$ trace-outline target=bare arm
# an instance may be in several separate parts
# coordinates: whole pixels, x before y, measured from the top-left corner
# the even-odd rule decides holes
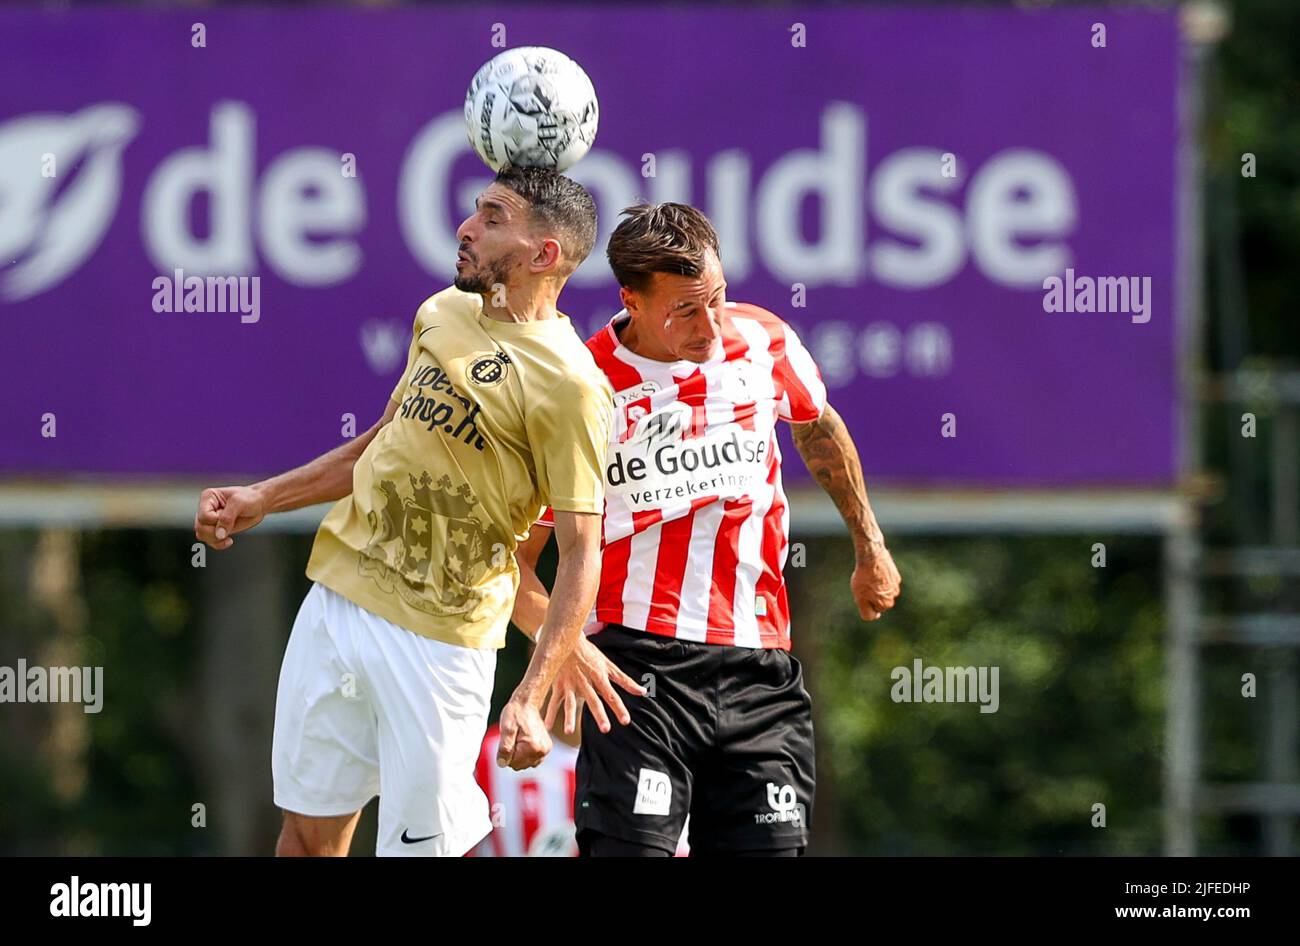
[[[828,403],[818,421],[802,424],[792,424],[793,439],[808,468],[824,491],[831,497],[848,529],[854,545],[856,565],[851,585],[863,619],[872,620],[893,606],[901,581],[869,503],[858,452],[842,419]]]
[[[536,638],[538,646],[515,696],[523,698],[539,709],[561,665],[574,648],[595,600],[599,581],[601,516],[597,514],[568,513],[555,511],[555,530],[559,558],[553,592]]]
[[[831,405],[827,404],[820,418],[810,423],[791,425],[794,442],[805,463],[822,488],[833,500],[850,533],[859,556],[884,546],[883,535],[870,508],[859,457],[855,446],[842,419]]]
[[[512,613],[512,622],[530,639],[534,641],[545,617],[549,601],[549,595],[537,575],[535,569],[541,554],[550,540],[553,529],[547,526],[534,525],[528,538],[517,546],[515,554],[521,578]]]
[[[580,634],[573,652],[557,676],[553,686],[544,722],[549,731],[561,712],[565,732],[571,734],[577,730],[581,708],[585,704],[601,732],[608,732],[612,727],[610,715],[626,726],[630,721],[630,715],[615,686],[637,696],[645,696],[646,689],[616,665],[584,636]],[[517,547],[515,555],[521,574],[521,586],[516,598],[512,620],[525,635],[534,640],[545,618],[550,598],[536,573],[536,564],[555,530],[539,525],[534,527],[528,539]]]
[[[390,399],[383,416],[368,430],[301,467],[249,486],[210,488],[202,492],[195,521],[195,536],[216,549],[229,548],[233,543],[233,535],[256,526],[267,514],[292,510],[319,503],[340,499],[351,492],[354,464],[381,428],[395,417],[398,404]]]
[[[390,399],[383,416],[367,431],[300,467],[252,485],[264,498],[264,514],[289,511],[318,503],[338,500],[352,493],[353,466],[382,427],[391,421],[399,405]]]
[[[555,511],[555,529],[559,558],[553,595],[536,636],[537,644],[524,676],[501,713],[498,764],[523,769],[537,765],[551,748],[551,741],[540,710],[555,679],[579,642],[583,625],[595,600],[599,580],[601,515]]]

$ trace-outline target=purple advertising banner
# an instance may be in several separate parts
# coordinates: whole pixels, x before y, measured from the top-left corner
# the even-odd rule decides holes
[[[833,404],[850,423],[871,482],[1008,486],[1167,486],[1178,478],[1176,251],[1178,40],[1175,12],[806,9],[765,12],[660,6],[485,7],[369,9],[0,10],[0,474],[18,476],[63,474],[253,476],[299,465],[377,420],[403,365],[416,306],[454,277],[455,231],[491,175],[467,144],[462,99],[475,70],[504,46],[548,45],[572,55],[590,74],[602,106],[595,148],[569,172],[596,196],[602,224],[596,250],[565,288],[560,305],[586,335],[620,307],[602,249],[621,209],[639,199],[688,201],[707,211],[720,231],[730,299],[768,307],[796,327],[819,364]],[[213,274],[257,276],[232,312],[157,311],[158,281]]]

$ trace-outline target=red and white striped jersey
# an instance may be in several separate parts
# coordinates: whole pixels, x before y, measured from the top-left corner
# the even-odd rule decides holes
[[[602,572],[594,619],[680,639],[745,647],[790,649],[789,612],[783,573],[788,544],[788,507],[781,483],[781,456],[775,433],[778,419],[800,424],[818,419],[826,403],[826,391],[815,363],[790,326],[769,311],[751,304],[727,303],[721,347],[707,363],[653,361],[622,346],[616,330],[629,317],[624,309],[587,343],[615,390],[615,417],[606,458]],[[539,524],[551,524],[549,509]]]
[[[500,734],[499,727],[494,723],[485,735],[476,769],[476,779],[488,798],[493,831],[471,852],[472,856],[543,856],[576,857],[578,853],[573,817],[578,749],[555,739],[552,749],[538,766],[521,771],[499,767],[496,763]]]

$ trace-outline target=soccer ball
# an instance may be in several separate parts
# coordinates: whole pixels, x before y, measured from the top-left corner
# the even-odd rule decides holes
[[[505,164],[541,167],[563,172],[587,154],[595,138],[598,121],[598,104],[593,85],[583,69],[571,58],[551,48],[532,46],[505,50],[482,66],[472,79],[465,100],[465,117],[469,141],[478,155],[495,171]]]

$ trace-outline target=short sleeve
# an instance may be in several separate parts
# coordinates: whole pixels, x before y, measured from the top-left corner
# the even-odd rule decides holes
[[[794,330],[782,322],[780,329],[784,336],[783,350],[773,369],[781,383],[782,396],[778,406],[778,416],[783,420],[793,423],[808,423],[819,419],[825,407],[827,399],[825,387],[816,364]]]
[[[552,508],[548,506],[543,509],[541,514],[533,525],[548,528],[555,528],[555,523],[554,514]]]
[[[530,412],[526,423],[537,475],[538,487],[542,502],[559,511],[600,514],[604,505],[604,462],[612,416],[612,392],[603,380],[571,375],[540,405]]]

